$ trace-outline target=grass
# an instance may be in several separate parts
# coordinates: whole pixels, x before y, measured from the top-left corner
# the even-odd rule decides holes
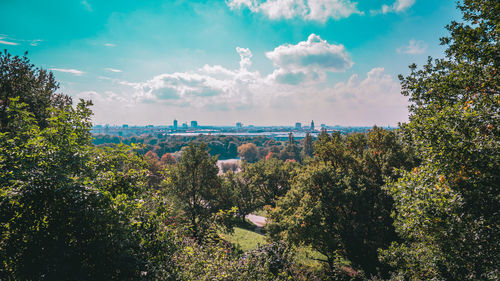
[[[242,251],[249,251],[255,249],[260,245],[263,245],[267,243],[265,235],[262,234],[255,231],[255,226],[249,222],[245,221],[234,227],[234,232],[231,234],[220,234],[223,238],[233,244],[238,246]],[[326,259],[323,255],[309,247],[303,246],[297,249],[297,253],[296,257],[298,263],[314,268],[319,268],[322,266],[322,262],[318,261],[318,259]]]
[[[221,234],[225,239],[235,245],[238,245],[243,251],[247,251],[255,249],[260,245],[266,244],[265,236],[256,232],[246,229],[239,227],[235,227],[233,234]]]

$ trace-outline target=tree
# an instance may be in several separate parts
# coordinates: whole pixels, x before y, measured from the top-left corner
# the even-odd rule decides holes
[[[247,143],[238,147],[238,154],[246,161],[250,163],[253,163],[257,161],[258,159],[258,151],[256,145],[253,143]]]
[[[354,134],[343,137],[338,133],[322,135],[315,144],[316,157],[291,180],[291,189],[277,201],[276,208],[272,210],[268,226],[269,234],[274,240],[284,239],[295,245],[308,244],[326,257],[325,261],[331,270],[339,270],[339,258],[349,261],[354,270],[363,271],[369,275],[387,277],[389,268],[378,261],[378,249],[389,246],[391,242],[397,239],[390,215],[392,210],[392,198],[382,190],[385,177],[396,178],[397,174],[393,173],[394,168],[412,168],[411,158],[398,142],[394,133],[376,127],[367,134]],[[365,143],[363,146],[353,145]]]
[[[254,191],[245,179],[243,177],[241,172],[236,174],[231,171],[223,174],[223,184],[227,190],[230,190],[231,194],[231,206],[234,206],[238,208],[237,214],[240,219],[244,221],[245,216],[249,214],[259,208],[261,201],[258,194]]]
[[[498,186],[500,181],[499,116],[500,97],[499,92],[500,79],[498,73],[499,57],[500,6],[497,1],[477,0],[466,0],[458,4],[465,21],[453,22],[447,26],[451,36],[441,39],[442,45],[447,45],[446,58],[428,62],[420,71],[412,64],[410,76],[400,78],[402,82],[402,93],[411,100],[409,124],[402,124],[402,131],[405,141],[414,148],[422,160],[422,164],[411,172],[404,172],[400,180],[392,182],[387,188],[394,198],[396,210],[395,227],[405,242],[393,244],[384,254],[384,259],[397,268],[396,274],[406,279],[498,280],[500,276],[498,263],[500,239],[500,200]]]
[[[216,203],[218,195],[221,190],[221,184],[217,175],[219,170],[216,164],[217,158],[211,157],[207,151],[207,145],[203,143],[198,144],[191,143],[183,151],[180,161],[177,166],[173,175],[173,195],[177,197],[183,205],[183,209],[189,221],[193,237],[202,239],[204,233],[210,224],[210,219],[219,209]]]
[[[313,144],[312,137],[310,134],[311,133],[306,133],[306,135],[303,141],[302,158],[304,159],[308,157],[312,157],[314,152],[313,148]]]
[[[279,197],[284,195],[290,188],[290,179],[293,177],[295,168],[298,164],[294,163],[284,163],[283,161],[273,158],[266,160],[262,160],[258,162],[244,165],[242,168],[241,176],[245,184],[250,188],[251,192],[257,195],[257,202],[256,207],[258,208],[267,205],[275,206],[276,201]]]
[[[280,156],[279,158],[284,161],[287,160],[291,160],[300,161],[300,148],[297,146],[292,133],[290,131],[287,144],[285,148],[280,152]]]
[[[233,158],[237,157],[238,153],[238,147],[236,143],[234,142],[229,142],[228,146],[227,147],[227,154],[229,158]]]
[[[70,106],[62,110],[51,111],[52,117],[47,120],[46,128],[40,129],[32,113],[26,111],[27,106],[15,98],[10,100],[6,115],[8,129],[0,134],[0,234],[0,257],[3,262],[0,266],[0,275],[2,279],[19,279],[30,280],[43,278],[54,279],[73,279],[74,275],[83,280],[101,279],[130,279],[140,271],[140,263],[132,248],[139,243],[132,237],[126,222],[127,218],[115,210],[116,203],[109,193],[103,193],[88,181],[93,172],[85,167],[90,157],[87,147],[90,143],[88,103],[82,102],[74,109]]]
[[[164,165],[174,165],[178,162],[177,161],[174,156],[170,153],[167,153],[163,154],[160,160],[160,162]]]
[[[39,74],[26,58],[11,58],[6,55],[2,57],[2,69],[0,84],[2,88],[2,99],[3,113],[0,128],[0,261],[0,280],[137,280],[146,270],[150,279],[169,273],[169,257],[173,251],[169,229],[163,218],[169,213],[157,204],[158,196],[151,194],[144,195],[146,183],[146,163],[129,147],[99,149],[91,145],[90,101],[80,101],[74,108],[69,100],[67,104],[45,102],[58,100],[50,85],[55,85],[54,80],[45,87],[41,86],[50,74]],[[28,96],[17,96],[17,87],[27,90],[30,97],[40,96],[29,103],[21,102]]]
[[[58,85],[52,73],[42,69],[38,68],[31,64],[25,53],[24,57],[12,56],[5,49],[4,52],[0,52],[0,127],[4,132],[10,122],[7,112],[12,98],[18,97],[18,102],[27,104],[26,110],[32,113],[39,127],[44,128],[48,125],[47,118],[50,117],[50,107],[63,109],[72,103],[71,98],[65,95],[56,93]]]

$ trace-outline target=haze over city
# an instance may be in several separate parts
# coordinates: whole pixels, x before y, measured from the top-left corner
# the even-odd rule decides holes
[[[401,95],[398,74],[409,74],[407,66],[414,62],[422,66],[428,56],[443,57],[443,51],[438,38],[445,34],[443,27],[453,18],[458,18],[454,1],[397,0],[365,1],[336,0],[332,1],[253,1],[237,0],[215,1],[64,1],[8,1],[2,3],[0,14],[0,46],[15,55],[22,55],[26,50],[34,64],[52,71],[60,83],[60,91],[73,97],[93,100],[94,124],[167,125],[175,119],[185,122],[196,120],[203,125],[233,125],[237,122],[258,125],[291,125],[312,120],[330,125],[338,124],[348,126],[394,125],[408,120],[407,99]]]

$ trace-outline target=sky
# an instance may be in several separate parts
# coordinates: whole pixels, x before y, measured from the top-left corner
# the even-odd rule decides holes
[[[60,84],[60,92],[71,96],[76,100],[81,98],[93,100],[94,124],[169,125],[175,118],[181,123],[197,120],[199,125],[234,125],[237,121],[247,125],[292,125],[296,122],[352,126],[393,126],[408,120],[407,98],[401,95],[398,74],[408,75],[410,64],[424,65],[429,55],[435,58],[444,57],[444,47],[439,45],[439,38],[448,35],[444,25],[461,18],[454,0],[224,0],[219,1],[153,0],[146,1],[126,0],[32,0],[1,0],[0,5],[0,47],[15,55],[22,55],[26,51],[31,62],[42,68],[51,70]]]

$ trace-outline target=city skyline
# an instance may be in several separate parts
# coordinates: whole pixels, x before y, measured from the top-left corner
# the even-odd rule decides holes
[[[323,123],[349,126],[396,125],[407,120],[407,99],[400,94],[398,74],[408,74],[408,64],[424,64],[428,56],[443,57],[443,49],[439,44],[439,38],[446,35],[444,26],[458,15],[454,1],[404,0],[364,1],[339,0],[247,1],[243,0],[209,1],[150,1],[143,3],[132,1],[35,1],[5,1],[0,6],[0,47],[15,55],[21,55],[26,51],[33,64],[52,71],[60,83],[61,91],[75,98],[93,99],[94,124],[113,124],[162,125],[167,120],[200,120],[212,125],[225,125],[239,123],[262,126],[319,120]]]

